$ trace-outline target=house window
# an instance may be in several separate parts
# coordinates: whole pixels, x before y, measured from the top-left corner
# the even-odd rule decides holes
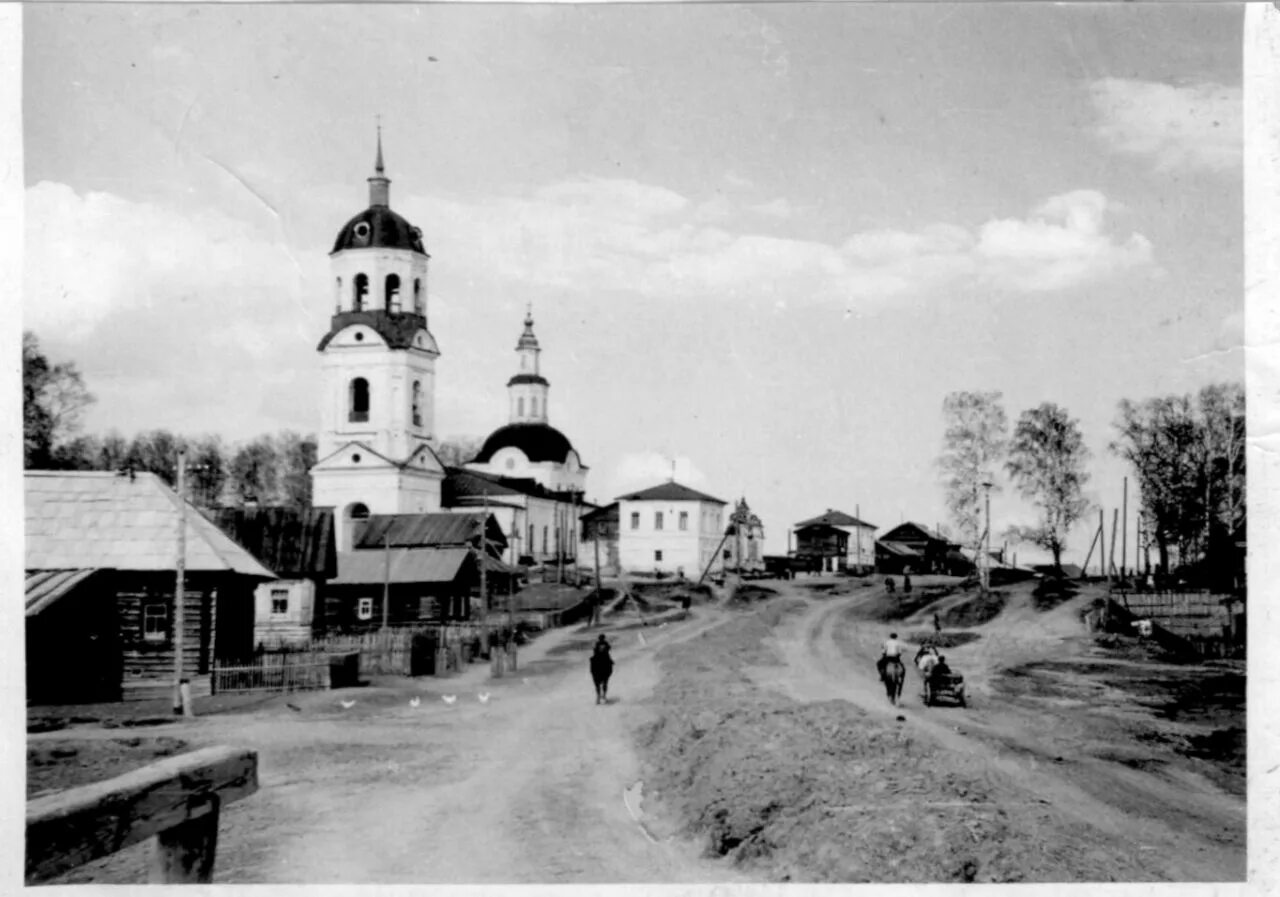
[[[286,589],[271,589],[271,612],[272,616],[285,616],[288,612],[288,601],[289,591]]]
[[[400,312],[400,279],[398,275],[393,273],[387,276],[385,282],[385,308],[387,312]]]
[[[518,397],[517,402],[517,417],[524,417],[524,397]]]
[[[727,560],[731,558],[731,550],[726,548],[723,552],[723,558]]]
[[[353,310],[357,312],[362,311],[364,307],[365,299],[368,293],[368,278],[366,274],[361,273],[357,274],[353,282]]]
[[[687,511],[682,511],[679,513],[678,524],[680,531],[687,531],[688,527],[688,518],[689,516]]]
[[[143,606],[143,615],[142,620],[144,641],[153,642],[165,642],[168,638],[168,606],[161,603],[149,603]]]
[[[414,310],[415,314],[425,316],[425,308],[423,299],[422,282],[420,278],[415,278],[414,282],[413,293]]]
[[[548,550],[548,526],[544,525],[542,536],[542,552],[545,556]]]
[[[664,517],[663,512],[655,512],[654,525],[655,530],[663,530]]]
[[[655,550],[654,555],[655,562],[661,562],[663,559],[663,554],[662,550]]]
[[[532,553],[535,543],[535,527],[531,523],[528,527],[528,551]]]
[[[412,390],[412,422],[415,427],[422,427],[422,413],[421,408],[422,390],[420,381],[414,380]]]
[[[640,525],[640,514],[637,512],[632,512],[630,516],[630,528],[633,530],[638,530]]]
[[[349,391],[349,422],[367,422],[369,418],[369,388],[367,380],[363,378],[356,378],[351,381]]]
[[[370,620],[373,615],[373,597],[363,597],[358,600],[356,612],[357,618],[361,620]]]
[[[537,397],[530,397],[530,416],[536,417],[538,412],[537,410],[538,406]]]

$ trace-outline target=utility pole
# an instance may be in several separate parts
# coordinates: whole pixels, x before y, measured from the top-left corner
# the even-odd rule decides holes
[[[602,595],[600,576],[600,568],[599,545],[600,534],[599,529],[600,521],[596,519],[593,523],[593,541],[595,565],[595,587],[596,593],[591,620],[592,624],[600,622],[601,608]]]
[[[990,540],[990,491],[994,483],[985,479],[981,484],[985,494],[985,527],[980,546],[982,553],[980,571],[980,579],[983,593],[989,592],[990,584],[990,554],[989,550]]]
[[[487,613],[489,606],[489,597],[487,589],[487,581],[485,557],[487,553],[487,522],[488,518],[487,489],[482,491],[481,549],[480,556],[480,589],[481,605]]]
[[[856,558],[855,563],[859,573],[861,570],[862,562],[861,543],[861,524],[860,505],[855,504],[855,517],[858,521],[855,525],[856,549]]]
[[[384,575],[382,603],[382,629],[385,633],[389,629],[390,571],[390,557],[389,540],[390,526],[384,532]]]
[[[1122,555],[1120,573],[1122,579],[1126,577],[1127,559],[1127,528],[1128,524],[1127,511],[1127,475],[1123,480],[1122,505],[1123,510],[1122,519],[1122,530],[1121,543]]]
[[[194,715],[191,704],[189,685],[184,673],[185,613],[185,574],[187,517],[186,512],[185,449],[179,448],[177,458],[177,489],[179,509],[176,567],[174,624],[175,666],[174,712],[189,717]]]

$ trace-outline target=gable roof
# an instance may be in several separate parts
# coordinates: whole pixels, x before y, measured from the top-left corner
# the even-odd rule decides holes
[[[673,481],[669,481],[660,485],[618,497],[618,501],[648,501],[652,500],[663,501],[703,501],[723,505],[728,504],[726,502]]]
[[[333,512],[332,508],[312,508],[304,510],[280,507],[221,508],[211,512],[211,517],[220,529],[276,574],[287,578],[306,577],[330,578],[336,574],[337,566]]]
[[[840,511],[828,509],[826,513],[796,524],[796,528],[819,525],[838,526],[846,526],[876,529],[875,525],[870,524],[857,518]]]
[[[232,572],[267,580],[278,578],[188,503],[182,501],[157,475],[147,472],[124,473],[88,471],[64,472],[26,471],[24,478],[25,506],[25,566],[28,571],[110,568],[126,571],[168,571],[176,568],[179,509],[185,506],[187,519],[185,569],[189,572]]]
[[[467,547],[479,544],[484,533],[491,548],[505,549],[508,541],[493,516],[480,512],[447,513],[372,515],[356,533],[353,549],[380,549],[385,547]]]
[[[448,548],[394,548],[387,552],[357,551],[340,553],[338,557],[338,574],[330,583],[336,585],[380,584],[385,581],[391,583],[442,583],[455,582],[464,571],[464,566],[473,553],[469,548],[452,547]]]
[[[905,557],[920,557],[920,553],[905,544],[898,542],[880,540],[876,542],[876,546],[884,549],[887,553],[898,556]]]
[[[25,617],[35,616],[64,596],[98,573],[107,571],[100,568],[73,570],[50,570],[34,571],[27,574],[25,584]]]
[[[919,524],[912,522],[905,522],[883,534],[881,538],[893,541],[902,541],[906,539],[918,540],[922,538],[955,546],[957,543]]]

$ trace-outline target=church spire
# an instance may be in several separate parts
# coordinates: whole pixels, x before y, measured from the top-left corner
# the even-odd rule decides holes
[[[389,207],[389,188],[390,180],[385,176],[383,154],[381,138],[381,127],[380,120],[377,126],[377,145],[374,176],[369,178],[369,203],[371,207],[376,206]]]

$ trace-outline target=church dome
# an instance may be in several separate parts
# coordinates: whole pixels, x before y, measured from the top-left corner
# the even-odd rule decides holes
[[[403,217],[386,206],[371,206],[348,221],[340,231],[335,241],[331,254],[349,249],[378,248],[407,249],[426,254],[420,229],[412,225]]]
[[[519,423],[504,426],[493,432],[485,442],[474,463],[487,464],[500,449],[511,447],[519,449],[532,463],[547,462],[564,463],[574,450],[567,437],[550,425],[541,423]]]

